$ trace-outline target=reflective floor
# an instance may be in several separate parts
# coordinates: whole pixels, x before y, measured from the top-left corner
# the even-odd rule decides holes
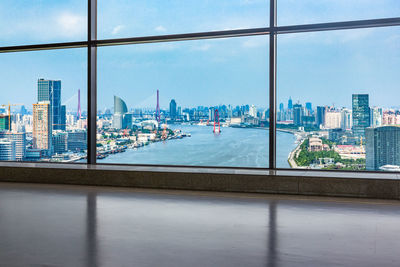
[[[14,184],[0,183],[0,266],[77,266],[191,266],[393,266],[400,267],[400,202],[390,201],[267,195],[124,189],[101,187]]]

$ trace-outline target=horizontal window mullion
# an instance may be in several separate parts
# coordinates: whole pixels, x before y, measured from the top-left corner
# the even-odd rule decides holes
[[[309,24],[300,25],[284,26],[280,26],[274,27],[273,31],[279,34],[295,33],[306,32],[327,31],[332,30],[358,29],[366,28],[383,27],[396,26],[400,26],[400,17],[396,18],[377,19],[369,20],[347,21],[325,23]]]
[[[124,38],[112,39],[104,39],[87,41],[56,43],[38,44],[0,47],[0,53],[11,52],[17,52],[41,50],[76,48],[92,45],[97,45],[101,46],[143,43],[167,42],[178,41],[204,39],[222,38],[259,35],[265,35],[274,32],[281,34],[290,33],[309,32],[335,30],[366,28],[377,27],[400,26],[400,17],[392,18],[354,21],[336,22],[287,26],[283,26],[259,28],[220,31],[193,33],[166,35],[151,36]]]
[[[0,53],[21,52],[29,51],[48,50],[58,49],[75,48],[80,48],[85,47],[89,45],[89,42],[85,41],[82,41],[78,42],[57,43],[42,44],[26,45],[17,46],[14,46],[0,47]]]
[[[190,40],[194,40],[211,39],[218,38],[241,37],[245,36],[266,35],[271,32],[271,28],[265,27],[267,28],[256,28],[235,30],[219,31],[208,32],[190,33],[183,34],[163,35],[153,36],[135,37],[129,38],[107,39],[99,40],[95,41],[96,45],[101,46],[114,45],[133,44],[150,43],[165,42],[169,42]]]

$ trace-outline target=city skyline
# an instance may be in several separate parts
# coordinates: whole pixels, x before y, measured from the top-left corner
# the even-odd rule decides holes
[[[277,130],[293,134],[297,139],[295,148],[289,153],[288,162],[291,168],[370,170],[386,170],[391,171],[400,169],[400,154],[397,148],[400,137],[400,110],[391,110],[380,107],[371,107],[369,94],[351,94],[352,109],[315,105],[311,102],[297,103],[289,96],[286,107],[281,102],[277,114]],[[97,157],[100,161],[111,155],[131,151],[150,144],[191,137],[191,133],[184,132],[178,128],[187,125],[194,127],[213,126],[213,135],[230,135],[229,130],[221,128],[269,130],[269,114],[267,109],[261,110],[253,104],[240,105],[199,106],[193,109],[182,106],[174,99],[169,100],[169,109],[159,109],[159,90],[157,90],[155,107],[146,110],[128,107],[124,99],[115,95],[113,112],[100,113],[97,122]],[[41,78],[37,81],[37,101],[33,105],[33,111],[30,115],[25,107],[21,107],[21,113],[11,113],[3,106],[0,116],[0,160],[15,161],[45,161],[72,162],[84,160],[86,156],[87,144],[87,118],[66,112],[66,105],[61,105],[62,95],[62,80],[48,80]],[[264,152],[257,156],[264,160],[247,164],[263,167],[267,156]],[[267,135],[257,133],[262,143],[267,141]],[[390,141],[392,145],[384,145]],[[167,125],[172,124],[172,129]]]

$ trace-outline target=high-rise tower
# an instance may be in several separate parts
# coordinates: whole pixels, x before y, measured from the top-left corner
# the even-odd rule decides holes
[[[61,80],[52,80],[38,79],[38,102],[49,101],[50,109],[50,113],[51,115],[50,120],[54,130],[62,130],[61,100]]]
[[[290,111],[293,107],[293,102],[291,98],[291,96],[288,101],[288,108]]]
[[[366,142],[366,170],[379,170],[379,168],[385,165],[391,165],[400,166],[400,127],[396,126],[382,126],[384,127],[365,128]]]
[[[317,127],[320,127],[322,124],[324,127],[325,123],[325,117],[327,108],[323,106],[317,106],[317,110],[316,123]]]
[[[114,107],[113,124],[113,128],[117,129],[121,129],[125,127],[123,127],[123,122],[124,116],[128,111],[126,103],[119,97],[118,96],[114,96]]]
[[[367,94],[353,94],[352,97],[352,108],[353,128],[353,132],[354,136],[359,137],[365,137],[365,128],[369,127],[370,125],[370,116],[369,99],[369,95]]]
[[[170,118],[173,120],[175,120],[177,116],[177,105],[175,100],[173,98],[170,102]]]
[[[47,150],[49,157],[51,154],[52,144],[52,131],[51,106],[49,101],[43,101],[33,105],[33,131],[32,135],[33,139],[33,148],[38,149]]]
[[[293,122],[295,126],[301,126],[302,124],[302,118],[304,114],[303,112],[303,108],[301,104],[296,104],[294,105],[293,106]]]

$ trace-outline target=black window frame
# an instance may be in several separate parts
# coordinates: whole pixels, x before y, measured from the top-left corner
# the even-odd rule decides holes
[[[88,114],[87,121],[87,165],[97,165],[96,159],[97,107],[97,47],[136,44],[167,42],[221,38],[229,38],[247,36],[259,36],[257,35],[269,36],[269,121],[270,125],[269,136],[269,164],[268,168],[218,167],[221,168],[254,169],[281,170],[285,170],[285,168],[276,168],[276,122],[277,100],[277,35],[284,34],[311,32],[355,29],[400,26],[400,17],[332,22],[282,26],[277,26],[277,5],[280,0],[269,0],[269,26],[260,28],[250,28],[234,30],[229,30],[205,32],[195,32],[179,34],[158,35],[110,39],[97,39],[97,0],[88,0],[87,5],[87,41],[50,43],[26,45],[6,46],[0,46],[0,53],[24,52],[29,51],[80,48],[87,48],[87,110]],[[214,166],[185,166],[174,165],[171,167],[219,168]],[[331,170],[323,170],[329,172],[339,172]],[[378,172],[376,171],[361,171],[364,172]],[[123,164],[126,165],[139,165],[137,164]],[[156,165],[159,166],[169,166],[167,165]],[[102,163],[101,165],[110,165]]]

